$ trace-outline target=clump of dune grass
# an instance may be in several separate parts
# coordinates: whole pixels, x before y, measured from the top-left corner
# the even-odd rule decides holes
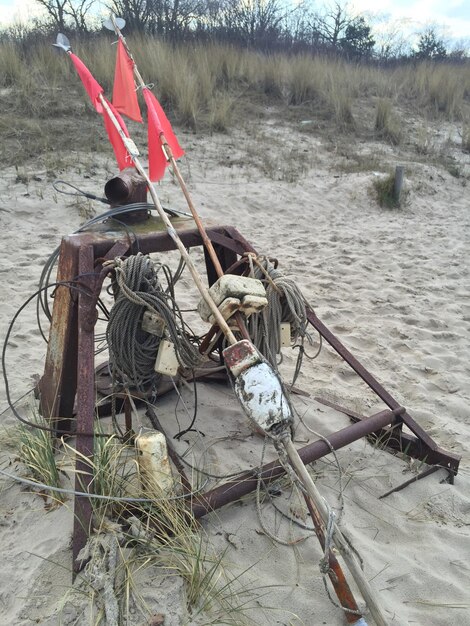
[[[397,145],[401,142],[402,136],[401,128],[398,120],[393,110],[390,100],[380,99],[377,103],[374,129],[377,135],[395,145]]]
[[[232,118],[234,111],[234,100],[228,93],[219,93],[210,104],[209,125],[211,130],[217,132],[226,132],[232,124]]]
[[[313,103],[318,97],[320,90],[321,79],[318,70],[318,66],[309,56],[299,56],[294,58],[288,67],[287,76],[288,100],[289,104],[294,105]]]
[[[394,174],[390,174],[384,177],[377,177],[373,183],[373,187],[378,204],[382,207],[390,209],[394,209],[402,207],[406,196],[406,192],[402,190],[400,199],[398,198],[395,192],[395,178]]]
[[[23,464],[32,480],[53,487],[61,488],[60,477],[60,473],[56,461],[56,452],[52,433],[41,428],[20,424],[16,435],[17,439],[16,444],[19,461]],[[53,490],[44,492],[46,497],[50,496],[52,504],[61,504],[65,499],[65,495],[56,491]],[[31,421],[41,427],[48,427],[46,421],[34,410]]]
[[[211,545],[209,538],[190,515],[184,501],[164,497],[146,505],[135,505],[124,514],[119,525],[104,517],[90,539],[81,556],[88,561],[81,576],[79,589],[68,593],[63,605],[73,593],[75,607],[77,600],[86,605],[97,620],[105,617],[113,623],[125,623],[137,612],[146,623],[156,608],[148,605],[148,597],[142,584],[150,576],[155,587],[169,588],[165,582],[169,580],[172,591],[171,604],[178,603],[183,623],[203,618],[203,624],[229,624],[240,626],[252,624],[245,614],[253,608],[259,608],[260,589],[254,589],[244,582],[244,573],[232,576],[225,566],[225,551],[216,551]],[[159,602],[159,610],[165,611],[165,590]]]
[[[241,576],[232,576],[224,565],[225,552],[215,551],[203,529],[197,524],[190,511],[188,500],[177,494],[177,490],[146,501],[125,502],[122,498],[146,498],[143,483],[139,482],[135,447],[129,443],[123,444],[115,436],[107,437],[95,437],[94,460],[87,459],[65,444],[66,452],[73,465],[78,458],[83,463],[80,472],[88,471],[92,474],[91,489],[94,493],[109,496],[109,500],[92,500],[95,530],[81,556],[85,561],[89,560],[82,575],[83,584],[80,589],[83,601],[94,607],[91,612],[98,618],[116,619],[116,623],[124,623],[136,611],[147,621],[155,608],[149,607],[139,581],[150,573],[155,584],[169,577],[183,582],[183,594],[181,600],[192,620],[204,613],[205,624],[250,624],[244,613],[251,608],[252,591],[245,587]],[[95,427],[97,433],[103,435],[102,426],[98,422]]]
[[[61,466],[71,474],[73,478],[78,477],[78,482],[81,491],[89,492],[102,496],[109,496],[110,500],[91,498],[93,514],[98,522],[107,517],[119,516],[125,504],[118,500],[136,492],[137,476],[134,447],[120,441],[118,437],[114,435],[104,436],[104,431],[98,419],[95,424],[95,431],[93,455],[92,459],[78,452],[74,447],[63,441],[64,455]],[[77,461],[79,466],[77,470]]]
[[[470,153],[470,122],[466,122],[468,123],[464,123],[462,130],[461,139],[461,147],[464,152],[469,153]]]
[[[416,152],[421,155],[428,155],[432,153],[435,149],[432,139],[432,135],[428,124],[426,120],[417,130],[415,146]]]
[[[238,109],[258,114],[269,106],[292,107],[288,119],[307,115],[327,122],[331,120],[339,130],[361,132],[360,120],[353,115],[358,103],[363,107],[372,98],[379,98],[374,127],[378,138],[393,144],[401,142],[400,122],[392,109],[391,101],[403,111],[420,112],[435,118],[464,119],[469,115],[470,76],[467,64],[439,64],[427,62],[381,67],[307,54],[266,54],[229,45],[189,43],[172,46],[151,37],[129,35],[128,40],[144,80],[154,84],[154,90],[171,121],[196,131],[227,132],[239,119],[230,103],[236,101]],[[67,137],[76,149],[92,151],[110,150],[101,125],[69,60],[52,48],[49,41],[38,38],[28,47],[12,41],[0,41],[0,86],[7,119],[0,123],[0,139],[4,145],[3,162],[19,164],[33,156],[57,149]],[[90,39],[72,37],[74,48],[109,95],[112,89],[115,57],[114,37],[110,34]],[[131,133],[139,137],[140,125],[129,122]]]

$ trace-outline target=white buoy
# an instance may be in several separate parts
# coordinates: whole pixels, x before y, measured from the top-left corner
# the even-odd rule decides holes
[[[171,495],[175,488],[175,484],[169,459],[165,437],[161,432],[155,431],[139,434],[136,438],[136,447],[138,452],[137,456],[141,486],[146,495],[151,498],[159,498]]]

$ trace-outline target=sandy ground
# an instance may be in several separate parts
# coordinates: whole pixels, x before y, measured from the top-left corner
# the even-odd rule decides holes
[[[260,253],[277,257],[285,274],[295,279],[319,316],[444,448],[463,456],[454,486],[447,483],[444,469],[380,501],[379,495],[417,474],[420,462],[397,458],[361,440],[337,453],[341,472],[330,456],[313,467],[321,492],[336,507],[341,473],[344,499],[342,526],[363,558],[366,575],[378,593],[391,625],[470,625],[470,409],[470,369],[467,361],[470,344],[470,228],[469,157],[453,147],[464,176],[454,178],[441,166],[419,162],[410,147],[392,149],[372,143],[338,149],[303,128],[280,129],[276,123],[260,122],[255,133],[236,132],[205,138],[182,133],[180,137],[188,155],[181,168],[203,217],[213,222],[235,225]],[[316,537],[280,517],[268,501],[261,504],[259,515],[253,495],[206,518],[203,523],[216,552],[226,551],[224,562],[234,576],[243,571],[253,594],[246,620],[254,624],[344,624],[343,614],[327,597],[318,566],[321,553]],[[97,194],[113,169],[112,162],[75,153],[66,159],[43,160],[5,171],[0,182],[2,312],[0,334],[2,340],[15,311],[36,289],[42,266],[63,235],[76,229],[88,213],[103,211],[101,205],[75,201],[52,190],[51,179],[60,177]],[[0,624],[90,624],[86,601],[70,600],[72,501],[48,512],[42,499],[8,479],[1,479],[0,508]],[[254,434],[227,387],[200,385],[198,427],[207,436],[187,435],[178,450],[213,473],[224,474],[260,464],[264,442]],[[348,425],[347,417],[312,400],[314,396],[330,399],[369,415],[384,407],[347,366],[325,346],[317,360],[306,362],[296,385],[312,395],[293,399],[308,427],[325,435]],[[12,334],[7,353],[7,371],[13,399],[21,397],[43,371],[45,346],[38,332],[34,304],[22,314]],[[350,166],[358,161],[344,153],[373,155],[385,165],[405,164],[408,196],[403,210],[379,209],[369,190],[377,173]],[[192,623],[184,607],[182,581],[152,570],[141,574],[139,585],[152,613],[165,613],[165,626]],[[183,403],[170,393],[156,408],[169,433],[175,434],[189,419]],[[25,475],[8,443],[14,422],[6,403],[2,384],[2,469]],[[281,483],[278,507],[309,526],[302,502]],[[168,175],[159,187],[163,203],[185,211],[183,197]],[[196,305],[188,274],[183,278],[182,306]],[[298,447],[318,438],[301,425],[295,434]],[[294,369],[294,355],[286,350],[282,371],[287,381]],[[295,545],[280,545],[265,535],[264,527]],[[205,612],[196,623],[225,623],[221,618]],[[192,412],[192,392],[181,390],[188,412]],[[144,617],[134,613],[127,623],[146,624]],[[28,415],[30,400],[21,400],[18,406]],[[269,445],[264,459],[275,458]]]

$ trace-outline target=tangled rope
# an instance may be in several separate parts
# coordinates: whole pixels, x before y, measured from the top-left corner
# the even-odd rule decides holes
[[[115,303],[110,313],[106,334],[109,349],[111,370],[116,373],[124,385],[130,385],[141,391],[148,391],[149,387],[154,387],[160,376],[153,370],[161,337],[148,333],[142,329],[142,320],[144,313],[148,310],[161,316],[165,323],[165,336],[174,344],[178,360],[182,367],[192,369],[200,363],[200,356],[196,347],[192,344],[184,331],[180,312],[174,300],[168,292],[163,290],[158,278],[158,269],[149,257],[139,253],[124,260],[118,259],[113,260],[114,268],[113,289],[115,297]],[[176,318],[181,320],[181,325],[177,324]]]
[[[248,258],[250,266],[250,275],[265,282],[268,305],[260,314],[250,316],[248,323],[248,329],[253,342],[274,368],[277,369],[277,357],[281,350],[281,322],[288,322],[291,326],[291,337],[293,342],[299,350],[299,354],[293,382],[294,383],[299,373],[303,356],[307,356],[303,345],[307,339],[308,344],[313,344],[313,338],[307,330],[308,323],[306,311],[306,301],[295,281],[286,277],[265,257],[258,257],[249,253]],[[321,348],[321,342],[318,352],[312,358],[317,357]]]

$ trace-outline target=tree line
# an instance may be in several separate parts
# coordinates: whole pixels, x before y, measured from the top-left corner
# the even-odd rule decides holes
[[[157,36],[171,43],[190,41],[215,41],[266,51],[309,51],[318,53],[339,55],[352,60],[376,59],[383,60],[403,59],[468,60],[468,42],[450,49],[436,27],[428,27],[419,33],[413,44],[404,36],[399,24],[392,22],[379,25],[365,15],[355,15],[346,4],[338,1],[318,8],[309,0],[192,0],[107,0],[106,11],[126,19],[126,33],[136,32]],[[3,37],[22,38],[33,32],[73,32],[89,36],[101,30],[99,12],[101,3],[96,0],[34,0],[42,9],[42,18],[36,18],[27,26],[15,25],[3,31]]]

